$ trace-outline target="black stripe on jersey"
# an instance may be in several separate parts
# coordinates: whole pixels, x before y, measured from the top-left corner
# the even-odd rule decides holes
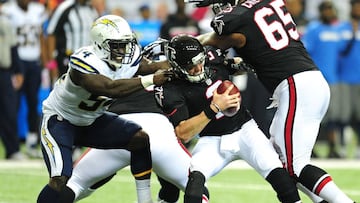
[[[132,67],[137,65],[141,62],[142,58],[142,55],[139,55],[139,56],[131,66],[132,66]]]
[[[71,56],[70,59],[70,63],[74,68],[80,70],[78,71],[84,72],[84,71],[89,73],[98,74],[99,72],[98,70],[89,64],[82,60],[78,58]]]

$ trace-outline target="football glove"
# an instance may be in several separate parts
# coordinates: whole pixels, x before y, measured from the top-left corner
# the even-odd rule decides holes
[[[195,5],[197,7],[206,7],[213,4],[219,3],[223,3],[223,0],[184,0],[185,3],[191,3]]]
[[[234,5],[236,1],[234,0],[184,0],[185,3],[191,3],[195,5],[197,7],[206,7],[210,5],[219,4],[218,6],[228,5],[226,4]]]
[[[144,57],[150,60],[158,60],[160,56],[165,56],[165,52],[167,44],[168,44],[168,40],[160,38],[157,39],[157,40],[149,44],[144,47],[142,53],[143,57]]]
[[[244,60],[243,62],[241,58],[241,61],[239,63],[235,63],[235,62],[234,58],[229,58],[224,61],[224,65],[234,70],[239,71],[243,71],[255,73],[255,71],[253,67],[249,64],[244,62]]]

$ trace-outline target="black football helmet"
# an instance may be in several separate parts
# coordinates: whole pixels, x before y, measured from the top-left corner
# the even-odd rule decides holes
[[[191,82],[201,82],[205,80],[206,76],[204,69],[205,60],[206,56],[204,47],[201,44],[197,39],[191,36],[187,35],[178,35],[173,37],[168,44],[167,49],[165,53],[169,62],[172,67],[175,74],[178,78],[187,80]],[[188,70],[192,69],[195,65],[203,63],[202,73],[195,75],[189,75]]]

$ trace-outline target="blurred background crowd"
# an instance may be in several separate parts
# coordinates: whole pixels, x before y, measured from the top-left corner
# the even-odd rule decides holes
[[[47,97],[54,83],[67,69],[68,58],[77,48],[89,44],[89,31],[93,20],[101,15],[108,14],[120,15],[126,19],[136,34],[142,47],[161,37],[167,39],[175,35],[182,33],[195,36],[201,33],[211,31],[210,24],[213,14],[210,8],[197,8],[184,4],[183,0],[134,0],[130,1],[116,0],[0,0],[0,135],[2,144],[0,152],[1,157],[10,160],[25,160],[31,158],[41,158],[39,143],[41,133],[39,125],[42,100]],[[328,112],[322,124],[317,144],[312,156],[321,158],[360,159],[360,101],[360,20],[360,0],[331,1],[327,0],[285,0],[287,7],[293,18],[302,37],[303,43],[329,83],[331,91],[331,101]],[[235,76],[234,80],[242,92],[243,101],[253,114],[261,129],[267,133],[272,118],[273,110],[267,110],[271,96],[257,80],[255,75],[248,73],[247,75]]]

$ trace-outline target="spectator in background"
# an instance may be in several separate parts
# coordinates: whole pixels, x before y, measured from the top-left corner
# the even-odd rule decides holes
[[[161,25],[161,21],[152,18],[152,13],[150,8],[148,4],[143,4],[138,9],[141,19],[137,20],[134,20],[129,22],[130,26],[132,29],[136,34],[140,44],[143,47],[156,40],[159,36],[160,29]]]
[[[359,103],[360,99],[360,32],[360,0],[351,0],[350,20],[345,22],[341,28],[341,34],[344,44],[341,54],[340,61],[339,74],[341,85],[341,101],[344,102],[340,105],[341,109],[342,121],[344,125],[351,125],[351,126],[358,136],[358,147],[356,155],[360,159],[360,107]]]
[[[17,40],[9,21],[0,11],[0,86],[0,136],[5,149],[5,158],[9,160],[22,160],[26,159],[26,156],[20,152],[20,141],[17,132],[17,102],[18,98],[17,94],[17,90],[19,90],[23,82],[23,68],[18,57],[17,46]],[[5,1],[1,0],[0,3],[0,9]]]
[[[176,35],[181,34],[186,34],[190,35],[195,36],[200,34],[200,29],[197,22],[192,19],[191,17],[186,14],[185,9],[185,4],[183,0],[175,0],[177,7],[176,13],[168,15],[167,19],[161,27],[160,32],[160,37],[169,40]]]
[[[120,7],[115,7],[111,9],[110,14],[120,16],[124,16],[125,14],[122,8]]]
[[[101,16],[108,14],[108,11],[106,5],[106,0],[91,0],[91,4],[94,9],[95,7],[95,9],[100,17]]]
[[[331,158],[342,158],[341,157],[336,148],[337,135],[341,133],[342,129],[340,122],[340,116],[343,109],[341,105],[341,100],[338,69],[339,55],[341,46],[340,41],[339,23],[336,10],[332,2],[330,1],[323,1],[318,8],[320,15],[319,20],[311,21],[307,27],[302,39],[303,43],[316,64],[320,69],[330,86],[331,98],[328,110],[322,123],[322,129],[328,140],[329,148],[328,157]]]
[[[38,0],[38,2],[43,4],[49,11],[53,11],[58,5],[59,4],[63,1],[65,0]]]
[[[158,3],[156,7],[156,19],[160,20],[161,22],[165,22],[167,18],[169,12],[168,9],[168,5],[166,1],[162,1],[158,2]]]
[[[99,15],[95,9],[90,4],[90,0],[66,0],[59,4],[51,16],[47,30],[48,35],[48,57],[47,68],[52,69],[58,69],[59,76],[66,73],[69,56],[77,49],[90,43],[89,34],[92,23]]]
[[[26,142],[27,152],[29,156],[36,158],[42,156],[38,148],[37,150],[39,139],[38,140],[39,132],[39,122],[40,118],[38,110],[38,93],[40,88],[41,80],[42,60],[41,54],[44,54],[41,49],[42,25],[47,18],[48,17],[44,6],[40,3],[29,0],[19,0],[15,1],[10,1],[2,6],[2,12],[9,17],[11,25],[16,32],[19,56],[20,60],[24,63],[24,82],[21,91],[21,95],[24,95],[26,99],[27,109],[27,120],[29,128],[29,131],[26,136]]]
[[[201,33],[205,33],[211,31],[211,27],[209,27],[209,23],[210,24],[213,17],[214,17],[214,13],[212,8],[208,7],[197,7],[193,9],[191,13],[191,18],[198,22],[201,32]]]

